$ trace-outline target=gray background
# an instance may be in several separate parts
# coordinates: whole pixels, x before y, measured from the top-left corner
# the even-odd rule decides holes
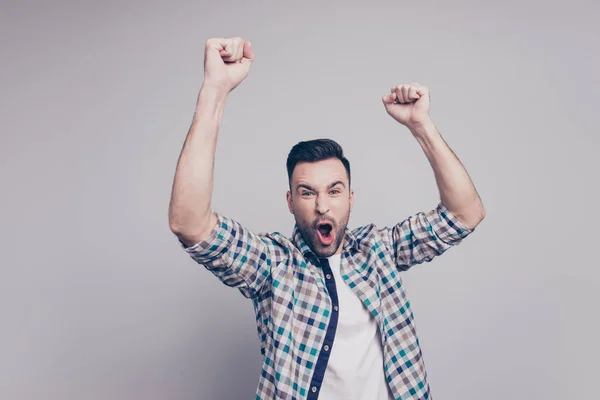
[[[185,255],[168,226],[167,213],[175,166],[192,117],[203,74],[203,47],[207,38],[238,36],[251,40],[257,57],[249,76],[229,97],[218,142],[213,206],[254,230],[291,233],[294,218],[287,212],[285,159],[291,146],[301,140],[328,136],[342,144],[352,164],[356,200],[350,228],[372,222],[384,226],[434,207],[440,201],[432,170],[416,140],[385,112],[380,99],[393,85],[417,81],[431,88],[433,121],[468,170],[486,207],[487,217],[472,236],[431,263],[421,264],[403,275],[413,309],[435,399],[555,399],[595,397],[598,390],[599,327],[598,192],[599,2],[568,1],[439,2],[277,1],[193,1],[148,2],[128,1],[3,3],[0,24],[2,47],[0,111],[1,153],[0,399],[253,399],[261,362],[251,303]]]

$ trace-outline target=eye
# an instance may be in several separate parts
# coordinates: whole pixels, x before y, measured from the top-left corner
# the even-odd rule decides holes
[[[341,193],[339,190],[335,189],[330,192],[330,193],[334,194],[338,194]]]
[[[312,194],[312,192],[303,192],[300,194],[304,197],[305,197]]]

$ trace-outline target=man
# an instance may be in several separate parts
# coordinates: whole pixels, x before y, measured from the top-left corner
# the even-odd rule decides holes
[[[254,303],[263,363],[256,394],[257,399],[341,399],[346,400],[431,399],[430,389],[410,307],[403,289],[400,272],[441,254],[470,234],[485,216],[484,207],[465,169],[438,133],[429,117],[429,89],[417,83],[395,86],[382,100],[388,114],[407,127],[421,145],[433,168],[441,199],[437,207],[426,213],[418,213],[391,227],[379,228],[372,224],[350,231],[347,226],[354,199],[349,163],[338,144],[328,139],[300,142],[290,150],[287,161],[289,184],[286,202],[296,222],[291,239],[277,233],[254,234],[237,222],[213,211],[211,206],[214,155],[220,121],[228,94],[245,79],[254,58],[251,43],[238,37],[209,39],[205,47],[205,74],[192,124],[177,165],[169,213],[170,227],[191,257],[218,277],[224,284],[236,288]]]

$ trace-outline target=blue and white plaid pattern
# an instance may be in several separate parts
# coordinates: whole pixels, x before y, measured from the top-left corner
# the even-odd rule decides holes
[[[225,284],[236,288],[246,297],[252,299],[254,307],[263,363],[255,399],[306,399],[311,389],[310,385],[332,313],[331,299],[326,289],[325,277],[316,257],[302,238],[295,225],[291,240],[278,232],[254,234],[237,222],[215,212],[218,221],[209,238],[190,247],[180,244],[195,261],[203,265]],[[395,399],[431,399],[430,388],[410,305],[404,290],[400,273],[414,265],[429,261],[441,254],[473,232],[462,223],[440,202],[437,207],[426,213],[420,212],[391,227],[378,228],[373,224],[346,231],[340,268],[343,279],[362,301],[375,318],[381,333],[386,378]]]

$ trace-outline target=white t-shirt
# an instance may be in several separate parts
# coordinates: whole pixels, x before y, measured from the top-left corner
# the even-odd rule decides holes
[[[383,356],[380,334],[375,319],[359,298],[344,281],[340,273],[341,253],[327,258],[334,277],[339,305],[338,322],[335,337],[320,391],[319,400],[394,400],[384,375]]]

